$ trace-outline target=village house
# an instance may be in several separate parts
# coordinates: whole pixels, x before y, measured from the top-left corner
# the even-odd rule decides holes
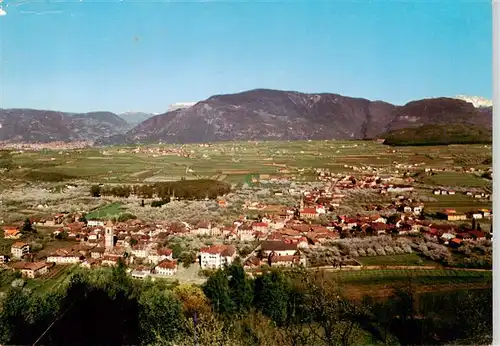
[[[52,254],[47,257],[47,263],[64,264],[72,264],[80,262],[82,257],[84,257],[79,254],[62,249],[58,249]]]
[[[232,263],[236,257],[236,248],[231,245],[215,245],[200,249],[200,264],[202,269],[208,269],[206,268],[215,269],[219,269],[223,267]]]
[[[166,276],[170,276],[174,275],[177,271],[177,260],[174,260],[168,259],[159,263],[155,268],[155,273],[159,275]]]
[[[92,219],[87,221],[87,227],[104,227],[104,221]]]
[[[459,213],[452,209],[448,209],[436,214],[442,218],[449,221],[456,221],[467,220],[467,216],[465,214]]]
[[[151,270],[145,267],[139,267],[135,269],[131,272],[131,274],[132,278],[137,279],[143,280],[151,275]]]
[[[210,235],[210,232],[212,227],[211,222],[210,222],[207,220],[202,220],[204,221],[200,221],[197,225],[192,231],[193,234],[200,235]]]
[[[25,255],[29,253],[29,246],[27,243],[21,242],[15,242],[11,247],[11,253],[13,257],[18,259]]]
[[[441,242],[442,240],[444,244],[447,245],[449,244],[449,241],[455,238],[455,235],[451,233],[443,233],[440,238]]]
[[[5,226],[3,227],[4,233],[4,238],[7,239],[18,239],[20,238],[22,234],[20,230],[17,227],[13,226]]]
[[[288,267],[297,266],[301,265],[305,267],[306,265],[306,258],[302,256],[297,255],[283,256],[274,255],[274,253],[269,256],[269,262],[271,266],[284,267]]]
[[[269,226],[267,223],[263,222],[253,222],[251,226],[253,231],[256,232],[262,232],[264,233],[268,231],[269,227]]]
[[[486,234],[484,232],[476,230],[472,230],[468,232],[472,237],[475,240],[482,240],[486,239]]]
[[[270,240],[261,242],[261,252],[263,256],[268,257],[272,253],[273,253],[279,256],[290,256],[295,255],[298,249],[298,243],[289,243],[282,241],[268,241]]]
[[[131,251],[133,256],[139,258],[147,258],[149,254],[149,247],[145,244],[139,244],[132,246],[132,251]]]
[[[48,267],[46,263],[42,261],[43,262],[25,262],[23,263],[21,268],[20,269],[22,276],[27,277],[25,278],[33,279],[36,277],[46,274],[48,271]]]
[[[466,213],[467,217],[473,219],[482,219],[483,217],[483,213],[479,211],[474,211]]]
[[[3,264],[9,262],[9,258],[10,260],[9,256],[5,255],[0,255],[0,264]]]
[[[305,219],[314,219],[319,217],[316,208],[304,208],[300,210],[300,216]]]
[[[99,246],[94,248],[90,251],[91,257],[91,258],[96,259],[97,259],[101,258],[104,254],[105,252],[105,248]]]
[[[252,225],[246,224],[242,224],[239,226],[237,226],[236,230],[236,234],[240,241],[251,241],[255,239],[255,233],[256,233],[253,228]]]
[[[152,249],[149,253],[147,259],[149,263],[156,264],[161,262],[165,260],[172,260],[173,253],[174,252],[170,249],[164,248],[166,249]]]
[[[117,265],[119,260],[123,260],[123,255],[108,253],[102,257],[102,261],[101,263],[102,265],[111,266]]]

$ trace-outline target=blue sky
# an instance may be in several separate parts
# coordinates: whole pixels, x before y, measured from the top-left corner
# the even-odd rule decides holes
[[[492,34],[491,3],[487,1],[312,1],[250,2],[234,1],[178,2],[110,0],[106,1],[36,1],[3,0],[7,15],[0,17],[0,108],[34,108],[81,112],[94,110],[164,112],[170,103],[202,100],[214,94],[230,93],[257,88],[267,88],[313,92],[330,92],[402,104],[417,98],[463,94],[492,98]]]

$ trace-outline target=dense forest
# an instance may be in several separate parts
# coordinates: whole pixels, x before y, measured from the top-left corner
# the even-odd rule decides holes
[[[203,286],[168,284],[162,280],[137,281],[128,277],[123,263],[112,269],[79,270],[74,273],[67,285],[54,292],[40,292],[14,286],[1,298],[0,323],[0,344],[100,345],[304,345],[384,345],[445,344],[478,345],[491,343],[492,327],[492,290],[449,292],[444,295],[416,295],[411,279],[396,288],[392,297],[384,300],[366,299],[355,301],[344,298],[341,285],[323,272],[288,271],[270,270],[255,278],[248,277],[240,264],[236,263],[211,275]]]
[[[136,185],[127,185],[105,186],[95,185],[91,187],[90,192],[91,196],[95,197],[106,196],[122,197],[126,198],[132,195],[142,198],[158,198],[165,200],[173,196],[182,199],[203,199],[205,198],[214,199],[229,192],[231,188],[229,184],[220,181],[207,179],[200,179],[196,180],[183,180],[172,182],[160,182],[152,184]]]
[[[413,128],[407,128],[391,131],[382,136],[385,139],[384,144],[395,146],[429,146],[438,145],[461,144],[490,144],[492,141],[492,131],[479,126],[468,124],[447,124],[445,125],[433,124],[431,125],[425,125]]]

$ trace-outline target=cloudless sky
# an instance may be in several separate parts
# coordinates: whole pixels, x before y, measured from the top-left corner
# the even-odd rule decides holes
[[[0,108],[33,108],[80,112],[96,110],[164,112],[170,103],[198,101],[215,94],[230,93],[259,88],[266,88],[312,92],[329,92],[402,104],[417,98],[463,94],[492,98],[492,19],[490,1],[308,1],[243,2],[234,0],[197,2],[193,1],[94,1],[86,0],[36,1],[4,0],[5,16],[0,16]]]

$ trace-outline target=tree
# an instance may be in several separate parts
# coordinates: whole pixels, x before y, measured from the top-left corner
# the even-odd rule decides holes
[[[231,298],[231,294],[229,286],[229,282],[225,272],[220,269],[213,274],[208,279],[203,287],[204,294],[210,299],[215,311],[227,316],[234,312],[235,308],[234,304]]]
[[[98,185],[92,185],[90,189],[90,193],[92,197],[100,197],[101,195],[101,187]]]
[[[270,318],[279,325],[283,325],[285,323],[287,316],[288,294],[288,284],[284,276],[280,271],[272,270],[263,274],[255,280],[255,286],[254,305],[264,314]]]
[[[198,316],[207,314],[210,312],[210,308],[208,300],[201,288],[196,286],[184,284],[179,286],[175,287],[173,291],[176,296],[182,304],[183,311],[186,317],[190,318],[194,315],[195,311],[198,315]]]
[[[196,261],[196,255],[194,252],[190,251],[183,251],[179,257],[179,260],[183,263],[183,267],[186,268],[187,268],[193,263]]]
[[[142,293],[139,299],[140,340],[145,344],[162,344],[170,342],[174,340],[181,334],[182,328],[182,307],[180,301],[171,292],[153,287],[152,289],[147,290]]]
[[[250,308],[254,297],[253,294],[253,287],[252,282],[247,276],[241,263],[234,263],[228,268],[229,280],[229,286],[231,298],[235,305],[237,313],[243,313],[247,312]]]
[[[25,234],[33,233],[35,231],[32,226],[31,220],[28,218],[26,218],[21,229],[21,232]]]

